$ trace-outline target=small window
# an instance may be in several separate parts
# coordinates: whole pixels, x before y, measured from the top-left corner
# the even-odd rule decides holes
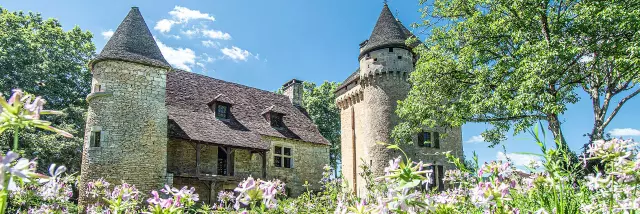
[[[283,119],[283,115],[281,114],[275,113],[271,113],[270,123],[272,127],[279,128],[284,127]]]
[[[229,117],[229,106],[224,104],[217,104],[215,114],[216,118],[221,119],[228,119]]]
[[[439,141],[439,133],[437,132],[423,132],[418,135],[418,146],[422,147],[439,148],[440,148]]]
[[[100,92],[102,91],[102,87],[101,84],[95,84],[94,87],[94,92],[93,90],[94,94],[96,92]]]
[[[397,59],[402,59],[402,56],[397,56]]]
[[[377,58],[374,58],[374,61],[377,61]]]
[[[393,48],[389,48],[389,52],[394,52]]]
[[[274,166],[276,167],[289,168],[293,168],[293,162],[292,149],[287,147],[275,146],[274,149]]]
[[[101,145],[101,131],[92,131],[90,137],[90,147],[100,147]]]

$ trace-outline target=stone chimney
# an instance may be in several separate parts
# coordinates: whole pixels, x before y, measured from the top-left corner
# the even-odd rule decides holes
[[[283,94],[289,97],[290,100],[294,106],[302,106],[302,101],[303,85],[303,81],[295,79],[292,79],[283,85]]]

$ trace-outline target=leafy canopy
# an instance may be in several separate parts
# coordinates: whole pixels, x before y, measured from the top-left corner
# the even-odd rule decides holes
[[[339,85],[337,82],[331,82],[325,81],[319,86],[311,82],[303,82],[303,103],[303,107],[307,114],[318,128],[321,135],[327,139],[331,143],[330,154],[330,162],[335,170],[341,156],[340,125],[340,113],[338,108],[335,103],[335,96],[334,92]],[[282,94],[283,89],[279,89],[276,93]]]
[[[82,136],[84,132],[84,115],[86,111],[85,97],[90,91],[91,75],[86,64],[95,52],[95,47],[91,40],[93,35],[87,31],[83,31],[77,26],[68,31],[64,31],[61,24],[55,19],[44,20],[39,14],[33,13],[13,12],[0,8],[0,77],[0,92],[4,94],[11,94],[11,89],[18,88],[37,94],[43,95],[47,102],[46,106],[51,109],[62,110],[65,114],[56,117],[44,118],[76,136]],[[76,137],[72,139],[66,139],[51,133],[34,130],[22,132],[20,149],[24,148],[27,157],[39,157],[38,161],[45,164],[38,164],[43,167],[51,163],[58,163],[68,166],[71,172],[79,170],[80,159],[82,150],[82,137]],[[10,133],[6,133],[0,137],[0,145],[3,151],[9,149]]]
[[[409,80],[413,85],[407,98],[399,103],[398,114],[405,122],[396,128],[396,134],[411,133],[424,126],[460,126],[468,122],[484,122],[493,125],[481,135],[494,145],[505,139],[505,133],[512,130],[516,133],[522,132],[540,120],[545,120],[554,137],[562,141],[561,145],[566,145],[562,136],[560,115],[566,112],[568,104],[576,103],[579,99],[577,92],[583,87],[601,94],[617,86],[619,91],[631,90],[638,81],[639,14],[638,3],[633,1],[586,1],[480,0],[437,0],[428,2],[420,0],[423,21],[415,25],[430,34],[423,45],[414,50],[421,56]],[[589,80],[599,78],[604,75],[610,75],[609,84],[589,85]]]

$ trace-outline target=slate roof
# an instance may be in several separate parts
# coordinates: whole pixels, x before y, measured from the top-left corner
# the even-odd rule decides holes
[[[405,31],[406,29],[402,24],[398,22],[386,4],[385,3],[383,8],[375,26],[369,38],[364,45],[360,54],[359,58],[374,50],[391,47],[401,47],[409,49],[405,44],[405,40],[411,35],[407,35]]]
[[[185,71],[180,70],[167,73],[166,104],[169,118],[169,132],[170,137],[186,139],[235,147],[268,150],[270,143],[261,139],[262,135],[298,140],[325,145],[329,145],[328,141],[320,134],[315,124],[300,110],[293,105],[287,96],[216,79]],[[221,94],[225,96],[227,103],[233,103],[230,109],[230,119],[226,120],[217,119],[213,111],[208,104]],[[271,127],[262,114],[269,111],[276,111],[284,114],[283,120],[285,128],[278,129]]]
[[[360,69],[358,68],[357,70],[350,75],[337,87],[335,91],[337,92],[348,85],[352,82],[358,79],[359,79],[359,75]],[[338,97],[341,94],[337,94]]]
[[[170,68],[171,67],[162,54],[137,7],[132,7],[127,16],[126,16],[100,53],[95,59],[90,62],[90,68],[97,62],[105,60],[119,60],[140,63],[154,66]]]

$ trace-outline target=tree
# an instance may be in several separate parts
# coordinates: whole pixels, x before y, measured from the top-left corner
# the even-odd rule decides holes
[[[84,131],[84,119],[87,105],[85,99],[90,90],[91,76],[87,64],[95,52],[95,47],[91,40],[92,34],[77,27],[65,32],[59,22],[54,19],[43,20],[40,14],[33,13],[13,12],[0,8],[0,77],[0,92],[9,95],[12,89],[19,88],[42,96],[49,102],[45,105],[50,109],[62,110],[64,115],[44,118],[50,120],[60,128],[72,133],[75,137],[71,139],[66,139],[46,131],[28,130],[22,132],[20,147],[28,158],[38,157],[39,164],[41,170],[45,171],[48,164],[53,163],[64,164],[69,168],[70,172],[79,171]],[[1,150],[8,150],[11,142],[11,133],[5,133],[0,139]]]
[[[331,143],[330,156],[330,164],[337,173],[337,166],[341,158],[341,139],[340,113],[335,101],[335,96],[334,92],[340,84],[326,81],[319,86],[314,83],[308,82],[304,82],[303,99],[303,104],[309,115],[313,121],[318,127],[320,133],[324,137]]]
[[[395,130],[400,134],[424,126],[459,126],[468,122],[490,123],[492,127],[481,134],[493,146],[505,139],[505,133],[512,130],[516,133],[522,132],[540,120],[546,121],[548,128],[563,148],[567,146],[562,134],[560,117],[567,109],[567,104],[579,101],[578,90],[583,89],[592,95],[596,117],[592,139],[600,138],[607,123],[597,121],[606,114],[612,97],[635,87],[638,83],[638,42],[640,38],[639,3],[635,1],[553,0],[549,1],[517,0],[435,0],[432,5],[421,0],[423,21],[415,26],[431,33],[423,45],[416,48],[416,52],[421,56],[409,80],[413,85],[407,98],[399,103],[398,114],[405,122]],[[609,115],[609,121],[624,103],[637,94],[637,90],[623,99]]]
[[[340,118],[340,113],[338,108],[335,103],[335,96],[334,92],[340,84],[338,83],[325,81],[319,86],[311,82],[303,82],[303,106],[307,113],[307,114],[318,128],[321,135],[327,139],[331,144],[330,153],[330,164],[337,173],[337,167],[341,157],[341,142],[340,137],[341,133]],[[282,94],[283,89],[279,89],[276,93]]]

